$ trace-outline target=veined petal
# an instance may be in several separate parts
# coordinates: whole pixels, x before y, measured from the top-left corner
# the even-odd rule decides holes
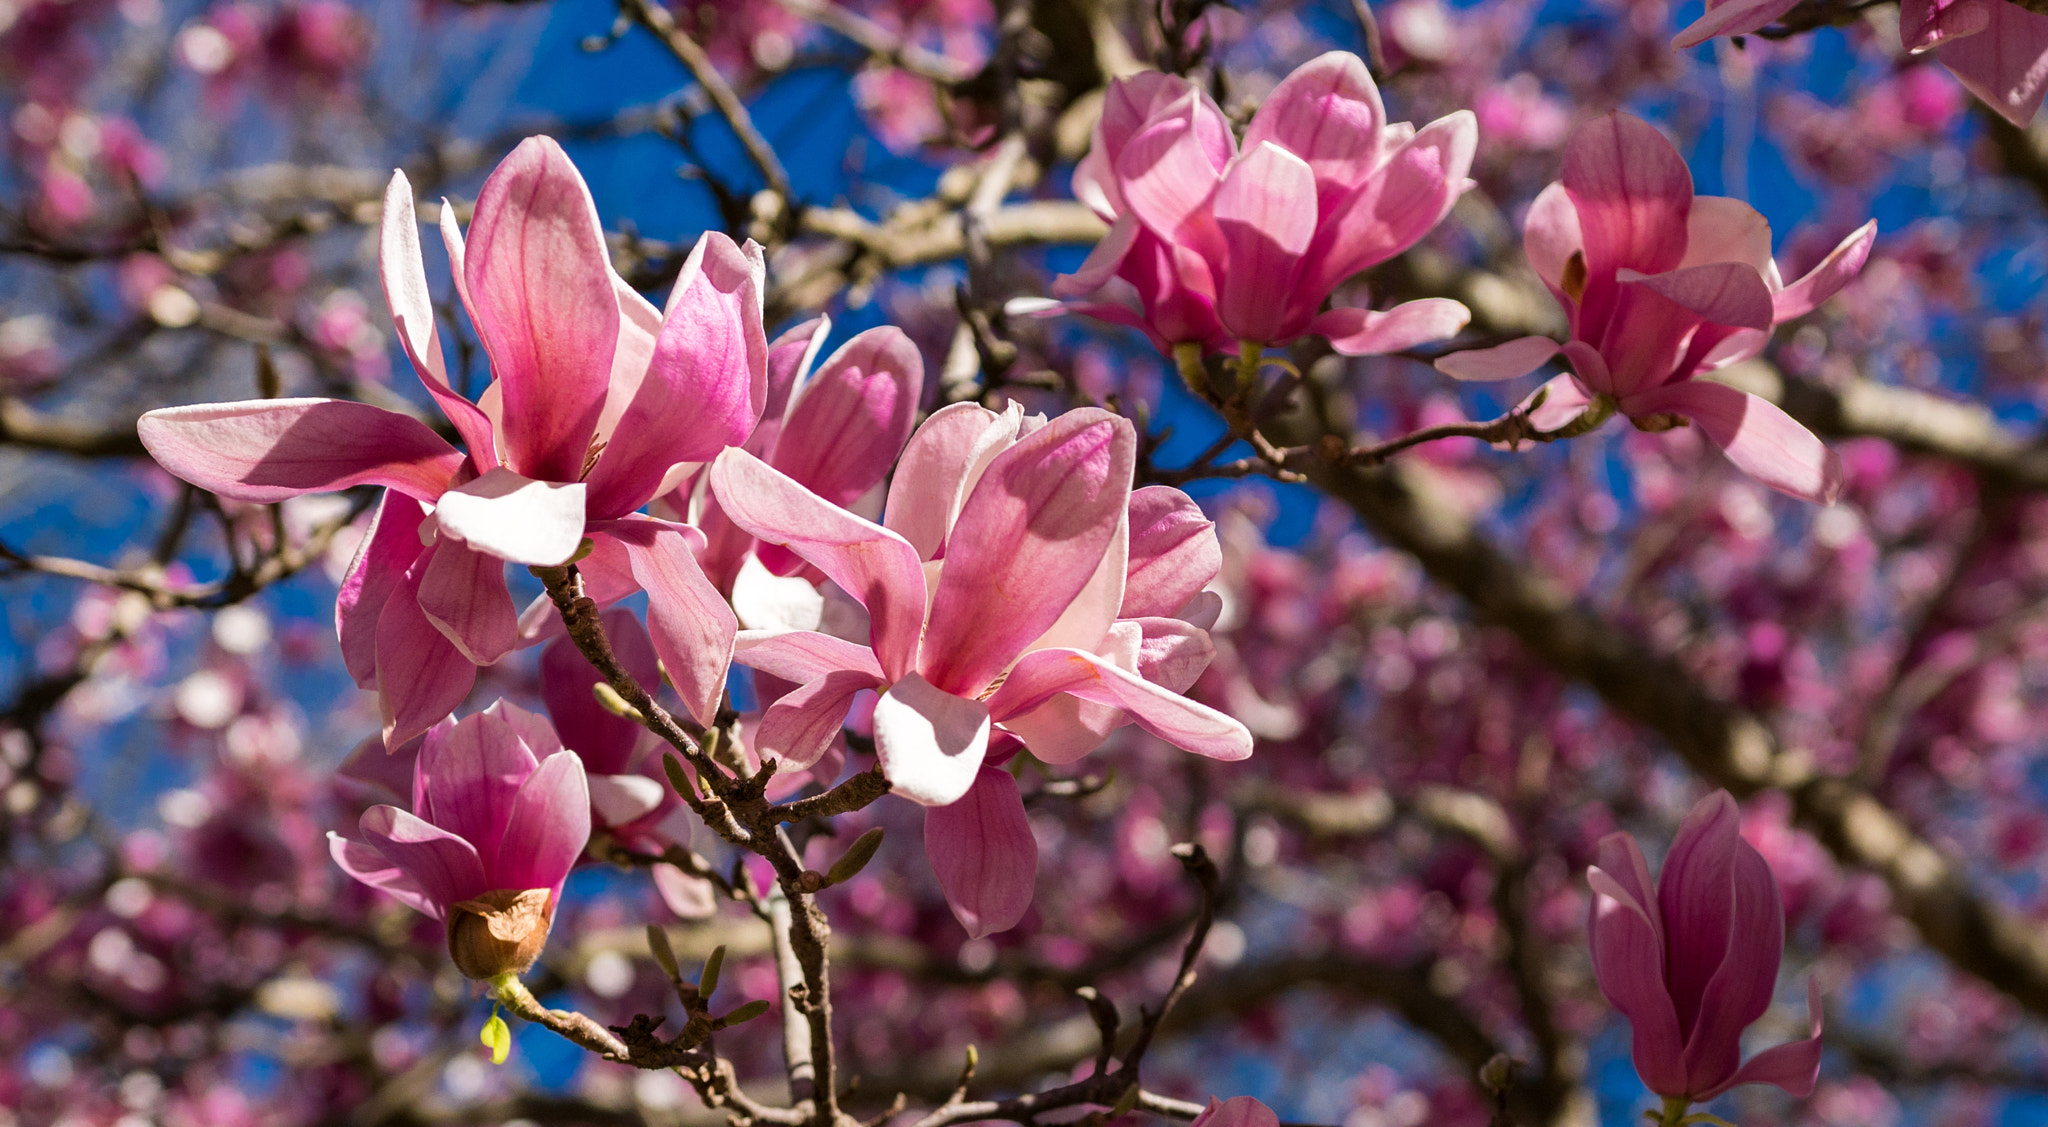
[[[1207,629],[1173,617],[1147,617],[1125,620],[1139,626],[1140,642],[1135,671],[1146,680],[1175,693],[1184,693],[1192,687],[1213,660],[1216,650]]]
[[[1700,196],[1694,198],[1687,219],[1687,250],[1679,268],[1722,262],[1745,263],[1761,276],[1774,277],[1771,254],[1771,231],[1768,221],[1746,202],[1726,197]]]
[[[1564,274],[1573,255],[1582,253],[1584,245],[1577,209],[1563,184],[1554,182],[1541,191],[1531,204],[1523,225],[1524,252],[1531,266],[1552,292],[1568,304],[1568,311],[1576,307],[1577,296],[1565,293]]]
[[[1577,210],[1589,275],[1603,278],[1624,267],[1651,274],[1672,270],[1685,257],[1688,213],[1693,197],[1691,174],[1679,152],[1653,126],[1629,114],[1612,113],[1581,126],[1570,143],[1563,158],[1561,179]]]
[[[783,421],[798,390],[813,371],[830,333],[831,323],[829,316],[821,315],[787,330],[769,344],[768,389],[761,422],[745,444],[748,451],[764,457],[773,451]]]
[[[378,684],[386,745],[393,748],[428,730],[462,703],[475,683],[476,668],[419,609],[418,598],[420,577],[430,562],[425,556],[415,562],[390,594],[377,623],[376,642]]]
[[[758,754],[778,756],[789,770],[807,769],[817,763],[840,732],[854,696],[864,689],[881,689],[884,683],[877,677],[854,669],[831,670],[779,698],[766,709],[753,741]]]
[[[1699,1023],[1708,985],[1729,955],[1734,917],[1733,878],[1739,845],[1739,808],[1725,791],[1716,791],[1697,804],[1683,822],[1666,857],[1659,880],[1658,902],[1666,937],[1666,979],[1681,1028],[1689,1039]]]
[[[1320,314],[1307,327],[1308,334],[1325,336],[1337,352],[1349,356],[1384,355],[1398,353],[1426,344],[1450,340],[1470,322],[1470,311],[1459,301],[1441,298],[1426,298],[1406,302],[1384,311],[1339,307]]]
[[[1021,738],[1037,758],[1050,765],[1073,763],[1099,747],[1111,732],[1131,720],[1120,708],[1060,692],[1027,711],[1003,716],[1000,721],[1006,730]],[[1144,630],[1136,621],[1119,621],[1085,649],[1105,662],[1126,670],[1137,671]]]
[[[375,689],[377,623],[392,592],[402,584],[404,574],[423,550],[418,533],[426,513],[418,501],[389,489],[383,495],[338,592],[335,611],[337,635],[345,665],[359,688]]]
[[[435,519],[441,533],[508,562],[555,567],[567,562],[577,551],[585,531],[585,485],[580,482],[565,484],[528,478],[501,466],[456,489],[443,493],[436,506]]]
[[[1617,281],[1623,286],[1637,286],[1647,289],[1713,324],[1767,330],[1772,324],[1773,297],[1763,278],[1754,268],[1744,263],[1722,262],[1682,268],[1648,276],[1625,268],[1617,273]]]
[[[605,518],[624,515],[650,500],[665,473],[676,463],[709,461],[723,448],[744,443],[762,416],[767,395],[768,347],[761,317],[765,268],[758,245],[737,246],[721,232],[706,232],[698,242],[676,283],[646,377],[591,474],[592,513]]]
[[[915,549],[899,535],[831,505],[742,449],[727,449],[712,466],[711,484],[720,502],[734,522],[764,542],[784,545],[818,568],[865,607],[871,616],[874,648],[884,670],[894,678],[909,670],[915,662],[926,606],[924,572]]]
[[[1773,1084],[1796,1098],[1811,1094],[1816,1081],[1821,1059],[1823,1011],[1818,982],[1809,978],[1808,995],[1810,1038],[1773,1047],[1752,1058],[1720,1085],[1697,1095],[1696,1099],[1702,1103],[1710,1101],[1729,1089],[1741,1084],[1754,1083]]]
[[[1316,233],[1315,176],[1307,162],[1268,141],[1245,151],[1224,176],[1211,206],[1227,257],[1218,285],[1217,311],[1227,330],[1240,339],[1276,343],[1291,338],[1294,290],[1302,259]]]
[[[1678,33],[1670,43],[1673,50],[1690,48],[1717,36],[1734,36],[1750,34],[1770,25],[1798,4],[1798,0],[1726,0],[1718,5],[1710,5],[1702,17]]]
[[[890,325],[863,331],[831,355],[797,393],[768,464],[831,503],[847,508],[881,481],[909,438],[923,387],[923,363],[916,347],[902,331]]]
[[[1873,219],[1844,239],[1826,258],[1803,277],[1774,295],[1774,321],[1783,322],[1811,312],[1855,277],[1866,262],[1876,235],[1876,223]]]
[[[1355,274],[1409,249],[1440,222],[1471,183],[1467,178],[1477,145],[1477,122],[1471,111],[1459,110],[1427,125],[1395,152],[1350,197],[1337,204],[1308,255],[1315,272],[1304,275],[1300,291],[1317,301]]]
[[[1386,117],[1380,95],[1362,59],[1348,51],[1331,51],[1296,68],[1264,100],[1248,125],[1242,148],[1247,153],[1270,141],[1304,160],[1313,169],[1319,203],[1324,210],[1365,180],[1378,165]]]
[[[946,564],[935,594],[919,667],[924,676],[944,692],[976,696],[1033,641],[1045,633],[1088,586],[1125,517],[1136,453],[1136,434],[1128,421],[1095,408],[1067,412],[1021,439],[992,462],[963,508],[948,543]]]
[[[1689,1091],[1710,1091],[1739,1072],[1742,1032],[1770,1008],[1785,941],[1783,902],[1769,865],[1754,848],[1737,837],[1732,876],[1732,920],[1726,957],[1703,992],[1699,1014],[1687,1040],[1684,1056]]]
[[[1220,169],[1212,163],[1193,125],[1191,103],[1188,114],[1155,118],[1127,143],[1118,158],[1116,171],[1119,190],[1131,212],[1160,239],[1187,247],[1214,265],[1223,262],[1222,239],[1207,208],[1222,178]]]
[[[445,911],[448,905],[471,899],[491,889],[476,849],[461,837],[395,807],[379,805],[366,810],[358,824],[364,840]]]
[[[1551,360],[1562,347],[1549,337],[1528,336],[1488,348],[1462,351],[1437,358],[1433,365],[1440,371],[1457,379],[1467,381],[1494,381],[1518,378],[1535,370]]]
[[[961,799],[975,782],[988,746],[991,729],[989,709],[980,702],[940,690],[915,672],[894,682],[877,702],[872,723],[879,762],[895,793],[925,806],[946,806]]]
[[[253,503],[269,503],[308,493],[339,490],[365,484],[384,486],[428,502],[436,499],[462,464],[462,456],[424,424],[408,416],[354,401],[303,398],[258,400],[156,409],[138,420],[139,438],[158,463],[171,474],[220,496]]]
[[[495,858],[519,789],[538,764],[537,758],[504,717],[486,712],[471,715],[451,725],[437,726],[424,740],[416,769],[415,813],[474,845],[480,858]]]
[[[1619,875],[1595,866],[1587,871],[1593,894],[1589,907],[1588,930],[1596,982],[1603,995],[1630,1021],[1633,1063],[1646,1086],[1661,1095],[1684,1095],[1683,1038],[1675,1010],[1664,981],[1665,952],[1656,920],[1657,906],[1638,899],[1630,869],[1641,867],[1640,851],[1626,834],[1613,834],[1601,842],[1603,862],[1620,852],[1632,862]]]
[[[1134,214],[1127,212],[1116,217],[1108,232],[1074,273],[1057,277],[1052,284],[1052,295],[1063,298],[1086,297],[1101,289],[1114,278],[1125,256],[1136,243],[1143,228]]]
[[[460,435],[479,469],[488,470],[498,465],[492,424],[474,404],[454,390],[449,378],[424,267],[411,186],[402,171],[395,171],[385,194],[380,227],[379,277],[402,346],[423,384]]]
[[[1222,567],[1222,553],[1214,524],[1185,492],[1169,486],[1148,486],[1132,491],[1128,503],[1129,539],[1127,580],[1117,618],[1132,618],[1172,615],[1217,577]]]
[[[1547,381],[1517,406],[1529,412],[1530,423],[1539,431],[1554,431],[1572,422],[1591,404],[1592,399],[1581,382],[1570,374],[1562,374]],[[1539,394],[1543,396],[1541,404],[1533,409],[1528,406]]]
[[[644,730],[638,723],[611,713],[598,702],[593,687],[604,679],[566,636],[553,642],[544,650],[540,662],[541,695],[563,743],[583,757],[587,767],[595,774],[622,775]],[[614,655],[635,681],[652,692],[659,686],[660,669],[652,641],[636,615],[625,607],[604,611],[601,620]]]
[[[495,888],[558,888],[585,849],[590,835],[591,804],[584,767],[574,752],[562,751],[548,757],[526,778],[515,796],[490,875]]]
[[[1798,422],[1766,400],[1711,381],[1688,380],[1626,398],[1621,409],[1632,415],[1675,413],[1692,419],[1740,470],[1764,484],[1798,498],[1822,504],[1831,504],[1842,486],[1841,458]]]
[[[647,376],[661,328],[662,313],[615,272],[610,275],[614,294],[618,303],[620,332],[614,352],[607,396],[594,433],[593,444],[610,442],[622,417],[637,398]]]
[[[722,698],[738,625],[734,612],[698,566],[689,540],[680,527],[650,519],[627,519],[593,524],[592,533],[610,538],[624,547],[634,580],[648,595],[648,622],[655,651],[689,712],[702,724],[712,724]]]
[[[1909,54],[1919,54],[1948,42],[1981,33],[1990,26],[1990,10],[1994,5],[1986,0],[1902,0],[1899,11],[1899,33],[1902,44]]]
[[[357,881],[386,893],[410,907],[436,919],[442,918],[442,907],[414,881],[373,846],[343,837],[330,831],[327,836],[330,856],[342,870]]]
[[[1007,930],[1020,921],[1031,903],[1037,868],[1037,849],[1015,779],[1002,769],[982,765],[968,793],[953,804],[926,810],[925,839],[927,853],[953,914],[973,939]]]
[[[477,666],[493,665],[520,644],[517,608],[513,604],[504,573],[504,559],[474,550],[455,540],[439,543],[420,578],[419,605],[423,614],[454,644],[466,660]]]
[[[1138,726],[1185,750],[1214,759],[1233,761],[1249,757],[1253,749],[1251,734],[1240,722],[1214,709],[1156,685],[1093,654],[1067,649],[1037,650],[1021,659],[989,702],[989,712],[998,718],[1022,714],[1062,691],[1092,702],[1112,705],[1127,711]]]
[[[595,823],[608,827],[623,827],[655,811],[669,797],[666,785],[644,775],[634,774],[590,774],[586,765],[586,779]]]
[[[488,177],[475,203],[463,264],[471,313],[503,397],[503,430],[509,466],[530,478],[577,482],[606,396],[619,328],[619,313],[602,229],[587,187],[571,161],[552,139],[536,136],[523,141]]]
[[[885,508],[884,525],[910,542],[920,560],[936,559],[961,508],[991,461],[1016,440],[1022,418],[1021,407],[1014,404],[1001,414],[968,402],[941,407],[918,428],[904,448],[893,477]]]
[[[734,658],[738,663],[793,683],[802,684],[836,671],[855,671],[879,681],[885,680],[882,669],[870,648],[837,637],[812,631],[744,631],[737,636]]]

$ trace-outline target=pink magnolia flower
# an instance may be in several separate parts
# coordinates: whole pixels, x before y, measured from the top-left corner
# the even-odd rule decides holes
[[[1192,1122],[1190,1127],[1278,1127],[1278,1116],[1266,1105],[1252,1097],[1239,1096],[1226,1100],[1211,1099],[1206,1107]]]
[[[820,365],[815,362],[831,326],[822,316],[789,330],[769,346],[765,411],[742,447],[832,504],[871,515],[880,512],[881,483],[911,435],[924,384],[923,360],[916,347],[900,329],[884,325],[855,335]],[[708,489],[699,489],[693,505],[687,499],[676,507],[689,510],[709,542],[699,561],[719,589],[730,593],[745,561],[754,556],[771,575],[791,576],[804,567],[803,561],[783,548],[761,545],[729,519]]]
[[[563,747],[545,718],[501,701],[460,721],[444,720],[428,733],[415,764],[411,812],[387,805],[372,806],[360,818],[358,840],[329,834],[330,853],[337,864],[354,878],[448,924],[448,948],[458,968],[471,978],[487,979],[528,969],[543,948],[567,875],[584,850],[590,834],[590,798],[582,761]]]
[[[1741,1033],[1770,1007],[1784,946],[1784,911],[1770,866],[1740,835],[1740,809],[1724,790],[1700,800],[1683,822],[1654,891],[1642,852],[1627,833],[1610,834],[1598,844],[1599,865],[1588,870],[1593,896],[1589,914],[1591,954],[1599,989],[1632,1024],[1634,1064],[1645,1085],[1661,1096],[1705,1103],[1741,1083],[1770,1083],[1798,1096],[1812,1091],[1821,1058],[1821,1012],[1817,984],[1808,983],[1812,1037],[1772,1048],[1742,1063]]]
[[[2025,127],[2036,114],[2048,89],[2048,18],[2005,0],[1900,0],[1900,39],[1911,54],[1931,52],[1980,100],[2014,125]],[[1710,0],[1705,15],[1673,38],[1673,49],[1688,48],[1713,37],[1749,34],[1772,24],[1797,5],[1798,0]]]
[[[1376,87],[1361,59],[1334,51],[1297,68],[1261,105],[1239,145],[1220,109],[1192,81],[1155,72],[1113,82],[1089,153],[1074,172],[1074,193],[1112,224],[1111,231],[1075,274],[1059,280],[1054,291],[1064,297],[1095,297],[1073,307],[1095,317],[1141,328],[1163,349],[1190,343],[1228,351],[1239,341],[1279,346],[1306,334],[1325,335],[1340,352],[1357,355],[1392,352],[1454,335],[1470,317],[1461,303],[1427,298],[1381,312],[1342,307],[1321,313],[1322,303],[1347,279],[1410,248],[1442,219],[1465,189],[1478,131],[1472,113],[1459,110],[1418,131],[1406,123],[1388,124]]]
[[[1546,429],[1564,425],[1587,408],[1617,410],[1648,430],[1695,422],[1736,466],[1766,485],[1805,499],[1831,503],[1841,483],[1840,461],[1818,439],[1774,405],[1756,396],[1696,376],[1761,353],[1773,326],[1809,313],[1860,271],[1875,237],[1874,221],[1852,233],[1804,278],[1785,286],[1771,257],[1769,225],[1752,207],[1734,199],[1693,196],[1690,172],[1677,150],[1652,126],[1628,114],[1612,114],[1581,127],[1565,153],[1560,181],[1547,187],[1532,204],[1523,232],[1526,256],[1568,313],[1571,338],[1564,344],[1536,336],[1442,357],[1435,366],[1460,380],[1496,380],[1525,375],[1562,351],[1573,371],[1550,381],[1534,421]]]
[[[452,386],[430,300],[408,183],[397,173],[386,194],[381,253],[384,288],[402,344],[420,378],[466,446],[465,455],[413,417],[341,399],[276,399],[167,408],[143,416],[141,440],[167,471],[225,497],[256,503],[367,484],[388,489],[338,600],[337,624],[345,659],[359,686],[379,690],[388,745],[416,736],[463,701],[480,666],[493,664],[525,641],[504,577],[504,564],[560,566],[590,542],[582,567],[591,596],[603,604],[645,589],[657,653],[694,716],[708,721],[721,695],[737,620],[694,560],[702,535],[685,526],[636,515],[666,484],[752,432],[766,395],[767,347],[762,325],[763,264],[758,247],[706,232],[683,268],[663,314],[613,273],[589,190],[559,145],[530,137],[500,164],[481,190],[466,243],[445,204],[441,226],[460,294],[488,354],[494,379],[474,403]]]
[[[733,521],[766,543],[785,545],[853,598],[868,616],[867,645],[818,631],[746,632],[736,658],[743,664],[800,686],[767,708],[757,745],[795,768],[813,763],[836,734],[856,692],[879,690],[872,726],[881,766],[897,792],[928,807],[927,842],[957,916],[976,935],[1011,927],[1029,904],[1036,853],[1013,778],[995,767],[1021,741],[1052,763],[1070,762],[1099,744],[1116,725],[1131,722],[1189,751],[1231,761],[1251,754],[1251,736],[1238,721],[1181,696],[1214,653],[1205,631],[1217,608],[1200,590],[1221,565],[1212,527],[1177,490],[1130,490],[1137,438],[1128,421],[1097,409],[1079,409],[1047,422],[1026,421],[1018,408],[1000,415],[969,403],[935,413],[908,443],[891,487],[883,526],[830,505],[744,450],[729,451],[712,467],[711,486]]]

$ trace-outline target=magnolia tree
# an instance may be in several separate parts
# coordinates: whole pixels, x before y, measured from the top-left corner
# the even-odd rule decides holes
[[[2048,1121],[2048,680],[2048,462],[2041,451],[2048,221],[2048,14],[2008,0],[1534,4],[796,0],[534,5],[23,0],[0,9],[7,206],[0,210],[0,583],[0,1126],[528,1123],[860,1127],[1191,1121],[1201,1127],[1992,1126]]]

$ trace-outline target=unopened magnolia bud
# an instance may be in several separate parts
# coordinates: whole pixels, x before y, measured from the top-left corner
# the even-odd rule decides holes
[[[726,950],[725,945],[721,944],[714,948],[705,962],[698,986],[701,995],[707,997],[716,991]]]
[[[672,981],[680,977],[679,966],[665,930],[655,924],[648,924],[646,930],[650,951],[654,958]]]
[[[826,884],[833,885],[843,883],[858,874],[875,855],[884,837],[883,827],[873,827],[859,836],[841,857],[834,862],[826,875]]]
[[[644,722],[644,718],[638,709],[625,700],[610,684],[601,681],[593,683],[593,692],[600,705],[613,715],[636,722]]]
[[[771,1004],[765,1000],[755,999],[739,1007],[715,1021],[714,1026],[721,1029],[745,1023],[761,1016],[769,1010]]]
[[[505,974],[521,974],[532,966],[544,948],[555,910],[549,889],[498,890],[450,906],[448,922],[448,951],[458,970],[471,979],[487,981]]]

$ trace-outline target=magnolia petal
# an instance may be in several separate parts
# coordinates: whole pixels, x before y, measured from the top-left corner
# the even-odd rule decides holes
[[[1718,5],[1710,5],[1702,17],[1678,33],[1670,43],[1673,50],[1687,49],[1717,36],[1734,36],[1750,34],[1772,24],[1798,4],[1799,0],[1726,0]]]
[[[431,730],[422,746],[416,770],[415,813],[471,843],[485,860],[496,857],[520,785],[538,765],[538,759],[503,716],[484,711]]]
[[[937,557],[961,508],[991,461],[1016,440],[1022,418],[1021,407],[1015,404],[1001,414],[968,402],[941,407],[918,428],[904,448],[892,480],[885,508],[884,525],[912,544],[920,561]]]
[[[1126,584],[1117,617],[1132,618],[1173,615],[1218,576],[1222,565],[1222,549],[1213,523],[1184,491],[1168,486],[1149,486],[1133,490],[1128,501],[1129,544]]]
[[[449,377],[430,291],[426,279],[411,186],[402,171],[395,171],[386,191],[380,226],[380,280],[402,347],[426,389],[461,436],[478,468],[485,470],[497,467],[498,460],[492,423],[476,405],[454,390]]]
[[[352,878],[368,886],[384,892],[412,908],[437,919],[442,917],[442,907],[414,881],[373,846],[347,838],[331,831],[327,835],[330,856],[339,867]]]
[[[916,347],[899,328],[883,326],[862,332],[832,354],[798,392],[768,463],[826,500],[847,508],[882,481],[910,436],[924,381],[923,361]]]
[[[377,622],[376,645],[378,684],[386,745],[394,748],[429,729],[463,702],[476,681],[476,668],[425,615],[418,605],[419,581],[430,560],[417,560],[391,593]]]
[[[656,654],[690,714],[701,724],[712,724],[723,696],[738,623],[731,608],[698,566],[689,541],[680,527],[649,519],[607,521],[593,527],[593,532],[607,537],[624,546],[634,580],[648,595],[648,625]]]
[[[988,746],[991,731],[990,712],[981,702],[941,691],[915,672],[893,683],[876,704],[872,724],[879,762],[895,793],[925,806],[946,806],[961,799],[974,783]]]
[[[1823,1010],[1818,982],[1809,978],[1808,999],[1810,1038],[1773,1047],[1752,1058],[1721,1084],[1696,1096],[1700,1103],[1711,1101],[1732,1087],[1749,1083],[1773,1084],[1796,1098],[1811,1094],[1816,1082],[1822,1053]]]
[[[440,496],[434,515],[441,533],[508,562],[545,566],[559,566],[575,555],[585,532],[585,484],[578,482],[567,484],[526,478],[503,466]]]
[[[408,416],[357,402],[314,398],[284,398],[162,408],[143,414],[136,427],[143,445],[168,473],[223,497],[253,503],[271,503],[307,493],[339,490],[364,484],[385,486],[427,502],[436,499],[462,464],[462,456],[423,423]]]
[[[1629,397],[1621,406],[1630,416],[1675,413],[1691,419],[1720,447],[1736,467],[1763,484],[1800,499],[1822,504],[1832,504],[1842,485],[1843,473],[1839,456],[1804,427],[1771,402],[1724,385],[1703,380],[1689,380]]]
[[[578,752],[591,772],[602,775],[623,774],[645,729],[634,721],[613,714],[598,701],[593,687],[605,679],[568,637],[553,641],[542,653],[539,672],[542,698],[564,745]],[[615,657],[633,680],[651,692],[660,686],[660,668],[652,641],[636,615],[624,607],[605,611],[600,619]]]
[[[375,689],[377,624],[391,593],[401,585],[404,574],[421,553],[420,528],[427,513],[416,500],[389,489],[383,495],[337,594],[335,615],[337,635],[345,666],[360,689]]]
[[[1123,708],[1140,727],[1185,750],[1214,759],[1236,761],[1252,755],[1252,736],[1242,723],[1212,708],[1161,687],[1094,654],[1068,649],[1034,651],[1020,660],[988,703],[989,712],[999,720],[1031,710],[1058,693],[1069,693],[1081,699]]]
[[[756,733],[753,746],[759,755],[779,757],[790,770],[808,769],[818,762],[840,732],[854,697],[860,690],[880,688],[884,683],[877,677],[857,670],[837,669],[802,684],[767,708]]]
[[[1488,348],[1458,352],[1437,358],[1433,365],[1440,371],[1457,379],[1467,381],[1497,381],[1517,378],[1526,375],[1547,363],[1560,351],[1561,346],[1549,337],[1528,336]]]
[[[624,826],[658,809],[669,793],[665,784],[643,775],[633,774],[586,774],[592,810],[597,824],[609,827]]]
[[[515,797],[490,874],[495,888],[557,888],[588,845],[591,828],[591,800],[583,764],[573,752],[565,751],[549,756],[524,780]]]
[[[1209,210],[1210,201],[1223,177],[1204,148],[1193,120],[1193,99],[1180,103],[1187,112],[1155,118],[1125,145],[1117,160],[1117,186],[1131,212],[1161,240],[1186,247],[1212,264],[1221,264],[1225,255],[1220,236]]]
[[[1248,147],[1222,179],[1211,206],[1227,257],[1218,286],[1217,312],[1229,332],[1238,339],[1276,343],[1289,338],[1296,274],[1317,230],[1316,177],[1306,161],[1271,142]]]
[[[678,917],[687,920],[703,920],[716,916],[719,906],[718,890],[708,879],[687,873],[675,865],[657,864],[651,867],[651,875],[658,893],[669,910]]]
[[[1990,10],[1993,6],[1992,0],[1902,0],[1899,9],[1899,36],[1903,47],[1911,54],[1920,54],[1950,41],[1979,34],[1990,26]]]
[[[733,521],[765,543],[784,545],[815,566],[865,607],[872,620],[873,646],[884,670],[894,677],[906,672],[914,663],[925,616],[925,579],[916,551],[903,537],[828,503],[744,450],[730,449],[721,454],[711,470],[711,487]]]
[[[1677,269],[1650,276],[1625,268],[1617,272],[1617,281],[1623,285],[1641,286],[1715,324],[1767,330],[1773,322],[1773,297],[1761,274],[1747,263],[1721,262]]]
[[[1682,1030],[1690,1035],[1700,1019],[1707,986],[1729,954],[1734,923],[1732,890],[1739,845],[1740,811],[1726,791],[1717,791],[1700,801],[1685,818],[1665,859],[1658,884],[1658,906],[1666,936],[1665,977]]]
[[[469,662],[480,667],[494,664],[520,645],[518,613],[507,586],[504,559],[473,550],[452,538],[436,545],[420,579],[418,599],[421,612],[451,641]]]
[[[1767,219],[1746,202],[1726,197],[1698,196],[1693,201],[1687,217],[1687,251],[1680,268],[1723,262],[1745,263],[1761,276],[1775,277],[1771,254],[1771,230]]]
[[[359,828],[367,844],[378,852],[445,912],[446,906],[479,896],[490,890],[487,874],[475,848],[465,839],[396,807],[381,805],[372,807],[361,816]]]
[[[1320,314],[1308,326],[1307,333],[1326,337],[1337,352],[1350,356],[1383,355],[1403,352],[1424,345],[1454,338],[1470,321],[1471,313],[1461,302],[1439,297],[1406,302],[1384,311],[1339,307]]]
[[[1601,279],[1624,267],[1650,275],[1675,268],[1686,254],[1687,214],[1693,195],[1691,175],[1680,153],[1652,125],[1626,113],[1611,113],[1579,127],[1563,157],[1561,180],[1576,208],[1589,276]]]
[[[1189,1127],[1279,1127],[1277,1116],[1270,1108],[1252,1097],[1235,1097],[1226,1101],[1219,1101],[1213,1098],[1202,1113],[1195,1118]]]
[[[1878,229],[1873,219],[1849,235],[1806,275],[1773,296],[1774,321],[1783,322],[1809,313],[1844,286],[1860,272],[1870,253]]]
[[[925,849],[952,912],[972,939],[1011,929],[1030,907],[1037,873],[1037,848],[1015,779],[1002,769],[982,765],[969,792],[954,804],[927,809],[925,820]]]
[[[1108,232],[1074,273],[1055,278],[1051,288],[1054,296],[1062,298],[1076,298],[1094,294],[1114,278],[1124,258],[1136,243],[1143,228],[1134,214],[1127,213],[1117,216]],[[1055,303],[1053,308],[1063,308]]]
[[[1140,628],[1140,642],[1135,671],[1146,680],[1175,693],[1184,693],[1192,687],[1214,659],[1216,648],[1206,629],[1176,618],[1164,617],[1147,617],[1130,620]]]
[[[1326,205],[1347,194],[1376,169],[1381,153],[1381,132],[1387,121],[1381,97],[1362,59],[1349,51],[1331,51],[1296,68],[1262,101],[1247,128],[1242,147],[1246,153],[1269,141],[1303,159],[1313,171],[1320,205]]]
[[[503,404],[502,428],[509,466],[530,478],[567,482],[580,480],[587,450],[606,397],[619,329],[619,313],[604,235],[586,184],[560,146],[548,137],[530,137],[503,160],[485,182],[474,205],[463,261],[471,319],[487,352]]]
[[[1664,949],[1656,919],[1656,903],[1645,903],[1612,872],[1595,866],[1587,871],[1593,894],[1589,907],[1588,926],[1591,958],[1597,985],[1607,1000],[1631,1022],[1633,1063],[1646,1086],[1661,1095],[1684,1095],[1683,1039],[1677,1016],[1664,982]],[[1639,849],[1626,835],[1615,834],[1601,842],[1602,863],[1611,863],[1618,852],[1624,860],[1623,874],[1642,867]]]
[[[1394,152],[1351,196],[1337,204],[1309,256],[1314,272],[1305,274],[1301,292],[1316,305],[1334,288],[1361,271],[1406,251],[1440,223],[1471,183],[1467,178],[1477,145],[1478,127],[1473,113],[1461,109],[1427,125]]]
[[[774,632],[745,631],[736,638],[735,659],[738,663],[793,683],[802,684],[835,671],[855,671],[881,682],[884,678],[883,671],[870,648],[837,637],[810,631]]]
[[[1689,1032],[1684,1054],[1688,1091],[1709,1091],[1736,1074],[1741,1064],[1741,1039],[1744,1030],[1770,1008],[1785,941],[1784,910],[1777,884],[1767,862],[1753,847],[1738,837],[1733,859],[1731,924],[1725,956],[1704,989],[1697,1018]]]

